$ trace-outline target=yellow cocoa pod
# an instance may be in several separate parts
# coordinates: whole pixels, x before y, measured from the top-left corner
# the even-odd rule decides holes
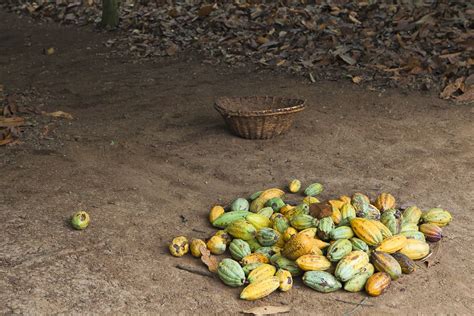
[[[288,227],[285,231],[283,235],[283,238],[286,243],[292,236],[297,234],[298,232],[295,228],[291,227]]]
[[[319,242],[318,244],[317,239],[313,239],[312,242],[312,247],[309,253],[307,254],[316,255],[321,255],[323,254],[321,249],[319,247]]]
[[[298,233],[299,234],[304,234],[312,238],[314,238],[316,234],[317,230],[317,228],[315,227],[310,227],[312,228],[308,228],[303,230]]]
[[[321,255],[319,255],[307,254],[300,257],[296,260],[296,263],[299,267],[300,268],[305,271],[323,271],[328,269],[331,267],[331,263],[325,256]]]
[[[294,206],[287,204],[285,205],[281,208],[280,208],[279,212],[285,216],[286,216],[287,213],[295,208]],[[276,214],[278,214],[277,212]]]
[[[183,256],[185,254],[189,251],[189,244],[187,238],[183,236],[179,236],[174,238],[169,246],[170,253],[174,256],[179,257]]]
[[[382,234],[377,226],[369,220],[364,218],[353,218],[350,222],[352,228],[354,232],[357,236],[359,238],[369,245],[373,246],[377,245],[382,242],[383,238]]]
[[[396,202],[394,196],[389,193],[381,193],[377,198],[374,205],[382,212],[389,209],[395,208]]]
[[[389,237],[382,241],[382,242],[376,249],[376,251],[379,251],[391,254],[396,252],[403,248],[407,242],[407,240],[406,236],[402,235],[394,235],[396,236]]]
[[[330,244],[317,238],[316,237],[314,243],[316,244],[319,249],[323,249],[327,248]]]
[[[332,206],[332,212],[331,217],[335,225],[339,224],[342,218],[342,215],[340,209],[334,206]]]
[[[413,260],[416,260],[421,259],[425,257],[429,254],[430,250],[430,249],[429,245],[425,242],[420,240],[412,239],[407,239],[407,240],[404,246],[399,252],[405,255],[409,258]]]
[[[275,275],[276,269],[273,265],[269,264],[262,264],[250,272],[247,279],[251,283],[257,282]]]
[[[190,249],[191,253],[194,257],[198,257],[198,258],[202,256],[200,249],[202,247],[207,247],[206,243],[203,240],[199,239],[193,239],[190,245]]]
[[[263,191],[257,199],[253,200],[250,206],[250,211],[255,213],[259,211],[260,209],[264,207],[265,204],[269,199],[278,197],[283,198],[285,193],[285,192],[277,188],[272,188],[267,190]]]
[[[243,290],[240,295],[240,298],[246,300],[256,300],[267,296],[279,288],[280,284],[279,278],[275,276],[267,278],[257,282],[251,283],[246,287]]]
[[[346,204],[349,203],[350,205],[351,201],[351,198],[349,196],[343,195],[341,196],[340,196],[339,200],[343,201],[345,205]]]
[[[312,238],[304,234],[296,234],[288,240],[283,249],[282,254],[287,258],[291,260],[295,260],[301,256],[309,253],[312,249],[314,244],[313,242],[314,238]]]
[[[232,236],[227,232],[224,230],[218,230],[214,235],[214,236],[218,236],[224,239],[226,245],[229,245],[232,240]]]
[[[338,209],[342,208],[342,206],[346,203],[341,200],[330,200],[328,201],[330,205],[337,208]]]
[[[316,203],[320,203],[320,201],[315,197],[311,196],[307,196],[303,199],[303,203],[308,204],[306,205],[310,205]]]
[[[383,238],[387,238],[392,236],[392,233],[389,228],[379,221],[377,220],[370,220],[371,222],[372,223],[379,229],[381,233]]]
[[[288,271],[283,269],[279,269],[275,275],[275,276],[279,278],[280,285],[279,286],[279,290],[283,292],[289,291],[292,287],[293,285],[293,281],[291,273]]]
[[[212,207],[209,213],[209,220],[211,224],[220,216],[225,213],[225,211],[223,207],[218,205]]]
[[[387,273],[383,272],[378,272],[369,277],[369,278],[366,283],[365,288],[366,291],[368,295],[373,296],[378,296],[382,294],[385,289],[389,287],[391,280],[391,278]]]
[[[268,263],[269,261],[268,257],[266,256],[262,253],[253,253],[244,257],[241,262],[242,266],[244,266],[251,263]]]
[[[224,253],[226,249],[226,243],[225,239],[220,236],[213,236],[208,240],[207,245],[207,247],[210,251],[212,254],[219,255]]]
[[[301,183],[298,179],[294,179],[289,183],[288,188],[291,193],[297,193],[301,188]]]

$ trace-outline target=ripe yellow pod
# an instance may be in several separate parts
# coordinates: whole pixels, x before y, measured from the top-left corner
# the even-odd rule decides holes
[[[218,205],[212,207],[209,213],[209,220],[211,224],[220,216],[225,213],[225,211],[223,207]]]
[[[275,276],[279,278],[280,285],[279,286],[279,290],[283,292],[289,291],[292,287],[293,285],[293,281],[291,273],[288,271],[283,269],[279,269],[276,274]]]
[[[241,262],[242,266],[244,266],[251,263],[257,263],[255,262],[264,263],[269,263],[269,259],[264,254],[260,253],[253,253],[249,255],[248,255],[243,258]]]
[[[351,198],[349,196],[343,195],[341,196],[340,196],[339,200],[341,200],[345,204],[349,203],[350,205],[351,201]]]
[[[287,213],[295,208],[294,206],[287,204],[285,205],[279,210],[281,214],[283,214],[285,217]],[[277,212],[276,214],[278,214]]]
[[[330,205],[337,208],[338,209],[342,208],[342,206],[346,203],[341,200],[330,200],[328,201]]]
[[[303,203],[308,204],[306,205],[310,205],[316,203],[320,203],[320,201],[315,197],[311,196],[307,196],[303,199]]]
[[[185,254],[189,251],[189,244],[187,238],[183,236],[179,236],[174,238],[169,246],[170,253],[174,256],[179,257],[183,256]]]
[[[294,234],[295,236],[298,232],[295,228],[291,227],[288,227],[285,231],[283,235],[283,239],[286,243]]]
[[[383,272],[377,272],[372,275],[367,281],[365,287],[366,292],[371,296],[378,296],[382,294],[386,288],[388,288],[391,282],[391,278],[387,273]]]
[[[297,193],[301,188],[301,184],[300,180],[296,179],[293,180],[289,182],[288,188],[291,193]]]
[[[383,212],[384,211],[393,208],[395,208],[396,202],[394,196],[389,193],[381,193],[377,198],[374,205],[381,211]]]
[[[323,271],[328,269],[331,267],[331,263],[327,258],[322,255],[318,255],[308,254],[300,257],[296,260],[296,265],[297,263],[298,267],[305,271]]]
[[[202,256],[200,249],[202,247],[207,247],[205,242],[203,240],[199,239],[193,239],[191,243],[190,248],[191,253],[193,256],[198,258]]]
[[[244,288],[240,295],[240,298],[246,300],[256,300],[267,296],[279,288],[280,284],[279,278],[275,276],[267,278],[260,281],[249,284],[248,286]]]
[[[226,249],[226,241],[220,236],[213,236],[208,240],[207,245],[207,247],[210,251],[212,254],[219,255],[224,253]]]
[[[316,234],[317,230],[317,228],[315,227],[310,227],[312,228],[308,228],[303,230],[298,233],[299,234],[304,234],[312,238],[314,238]]]
[[[331,217],[334,223],[334,224],[338,225],[340,222],[342,218],[342,215],[340,209],[333,206],[332,207],[332,212]]]
[[[402,235],[397,235],[395,236],[389,237],[382,241],[382,243],[376,248],[376,252],[377,251],[383,252],[391,254],[394,253],[398,251],[404,247],[407,241],[407,240],[406,236]]]
[[[274,276],[276,272],[276,268],[272,265],[268,264],[262,264],[250,272],[247,279],[251,283],[257,282],[273,276]]]
[[[420,240],[412,239],[407,239],[405,246],[399,252],[405,255],[409,258],[413,260],[416,260],[421,259],[425,257],[429,254],[430,250],[430,246],[425,242]]]

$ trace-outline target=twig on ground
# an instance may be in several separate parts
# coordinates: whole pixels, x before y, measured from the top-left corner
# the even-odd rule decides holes
[[[371,304],[363,304],[368,298],[369,297],[365,297],[363,300],[358,303],[356,303],[357,307],[356,305],[353,309],[346,313],[343,314],[345,315],[350,315],[356,311],[362,306],[374,306]]]
[[[214,278],[214,276],[212,273],[198,269],[194,268],[195,267],[186,266],[179,264],[178,264],[174,266],[177,267],[175,268],[182,270],[192,273],[197,274],[203,276]]]

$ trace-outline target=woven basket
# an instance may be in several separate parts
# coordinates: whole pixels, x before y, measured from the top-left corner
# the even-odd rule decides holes
[[[241,137],[249,139],[268,139],[286,132],[291,126],[295,118],[295,114],[305,109],[305,100],[299,99],[280,97],[258,96],[252,97],[223,97],[216,100],[215,107],[217,111],[221,114],[230,130],[235,134]]]

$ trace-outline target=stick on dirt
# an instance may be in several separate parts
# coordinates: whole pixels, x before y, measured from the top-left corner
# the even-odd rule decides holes
[[[213,278],[214,276],[212,273],[200,270],[193,267],[181,265],[182,264],[177,264],[179,265],[174,266],[178,269],[203,276],[209,277]]]

